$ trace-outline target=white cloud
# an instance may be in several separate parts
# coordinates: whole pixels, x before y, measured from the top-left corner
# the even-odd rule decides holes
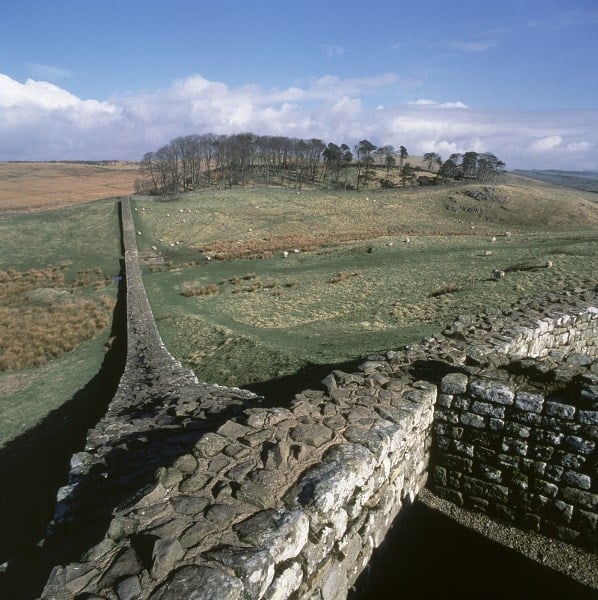
[[[31,80],[21,83],[0,73],[0,160],[106,159],[111,158],[137,159],[180,135],[210,132],[228,134],[251,130],[256,134],[322,138],[326,142],[353,144],[364,137],[379,145],[406,145],[411,155],[434,151],[445,158],[453,152],[490,151],[506,162],[508,167],[598,169],[594,151],[598,144],[598,109],[581,111],[483,111],[470,108],[462,101],[445,102],[424,98],[401,104],[393,103],[389,98],[405,92],[405,84],[396,73],[384,73],[370,77],[344,78],[331,75],[311,79],[302,84],[279,89],[267,89],[255,84],[233,87],[195,75],[174,82],[168,88],[104,100],[83,99],[52,83]]]
[[[433,100],[427,99],[419,99],[414,101],[410,101],[407,103],[414,106],[427,107],[431,107],[453,109],[453,108],[462,109],[468,109],[469,107],[461,101],[453,102],[449,102],[441,103]]]

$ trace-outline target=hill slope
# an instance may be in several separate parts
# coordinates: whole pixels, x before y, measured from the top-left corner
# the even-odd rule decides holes
[[[127,162],[103,161],[94,163],[86,162],[14,162],[0,163],[0,212],[15,212],[52,209],[109,197],[133,193],[135,179],[138,177],[138,163]]]

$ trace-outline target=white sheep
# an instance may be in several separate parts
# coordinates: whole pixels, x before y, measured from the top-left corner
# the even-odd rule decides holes
[[[411,241],[409,237],[408,236],[405,240],[405,243],[410,243],[410,241]]]
[[[485,252],[484,256],[488,257],[493,255],[492,251],[489,250],[485,251]]]
[[[300,250],[296,248],[294,248],[293,251],[293,253],[297,254],[298,252],[299,254]]]
[[[287,252],[286,250],[282,252],[283,257],[286,258],[287,258],[289,253],[288,254],[288,250]]]
[[[491,239],[491,242],[496,242],[496,238],[497,239],[494,235]]]
[[[547,268],[551,268],[553,266],[553,262],[551,260],[547,260],[545,266]]]

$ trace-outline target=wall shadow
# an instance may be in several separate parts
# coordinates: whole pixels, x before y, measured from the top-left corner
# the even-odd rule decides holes
[[[530,559],[459,524],[444,514],[416,501],[413,505],[401,511],[381,546],[375,551],[368,565],[348,595],[348,600],[394,600],[418,597],[464,600],[559,600],[566,598],[587,600],[596,599],[596,591]]]
[[[260,382],[241,385],[239,387],[249,390],[265,398],[259,405],[264,407],[287,406],[294,398],[296,394],[308,390],[323,390],[327,389],[320,383],[324,378],[335,370],[351,373],[356,372],[358,366],[364,362],[364,358],[332,364],[308,364],[297,372],[282,377]]]
[[[10,560],[12,564],[31,560],[31,555],[39,541],[43,538],[46,526],[52,518],[56,500],[56,492],[67,480],[71,456],[84,447],[87,430],[93,427],[104,414],[115,393],[124,368],[126,357],[126,320],[124,262],[121,261],[116,304],[114,308],[110,335],[114,340],[105,355],[99,371],[88,383],[58,408],[49,413],[42,421],[7,444],[0,451],[0,479],[3,483],[0,499],[0,564]],[[0,573],[0,592],[5,577],[10,575]]]

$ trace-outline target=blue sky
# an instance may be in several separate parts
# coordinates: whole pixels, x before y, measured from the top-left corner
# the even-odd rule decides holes
[[[206,3],[187,0],[74,1],[4,0],[0,28],[0,160],[104,159],[109,158],[137,159],[176,136],[195,132],[278,134],[351,144],[366,137],[376,144],[405,145],[412,155],[437,150],[445,159],[452,151],[493,151],[512,168],[598,169],[598,2],[594,0],[504,0],[500,2],[441,1],[369,3],[345,0],[287,2],[266,0],[223,0]]]

